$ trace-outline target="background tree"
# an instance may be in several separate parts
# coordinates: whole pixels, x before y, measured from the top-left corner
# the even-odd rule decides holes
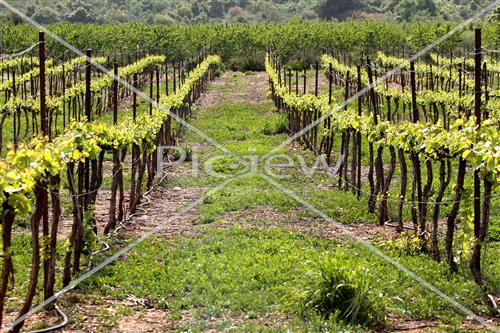
[[[397,14],[397,19],[403,21],[410,21],[418,19],[423,19],[427,17],[437,16],[436,15],[437,10],[435,4],[432,0],[403,0],[395,7],[395,11]]]
[[[333,18],[344,19],[350,15],[354,10],[361,11],[366,8],[366,4],[360,0],[327,0],[320,4],[316,8],[316,12],[320,18],[329,20]]]
[[[224,17],[225,12],[224,11],[224,7],[223,3],[219,0],[210,0],[209,9],[208,13],[209,17],[214,18],[220,18]]]

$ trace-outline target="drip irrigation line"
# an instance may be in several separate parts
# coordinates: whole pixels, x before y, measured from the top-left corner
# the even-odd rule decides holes
[[[28,331],[23,333],[43,333],[55,331],[61,329],[67,325],[69,321],[67,315],[61,309],[58,305],[59,304],[55,304],[54,303],[55,309],[59,315],[63,318],[63,322],[50,327],[45,328],[38,330]]]
[[[162,169],[163,174],[162,178],[153,184],[151,188],[142,195],[142,198],[146,200],[146,202],[142,202],[135,208],[141,212],[136,212],[132,214],[127,215],[127,217],[117,223],[120,225],[110,232],[106,237],[107,240],[114,236],[118,234],[118,231],[126,227],[128,224],[134,217],[142,215],[147,215],[147,209],[143,207],[151,204],[151,200],[148,195],[160,184],[162,183],[164,179],[168,176],[168,174],[165,169]],[[104,239],[102,242],[104,246],[102,249],[94,251],[90,256],[88,267],[92,266],[92,258],[97,255],[107,251],[111,248],[107,242]]]
[[[392,219],[387,220],[389,221],[384,222],[384,226],[392,227],[396,228],[398,228],[400,227],[396,222],[392,222]],[[402,228],[404,229],[411,230],[415,231],[416,229],[414,227],[408,226],[403,224]],[[444,236],[444,233],[438,231],[438,235],[440,236]],[[428,233],[428,230],[426,230],[425,233]]]
[[[400,226],[398,224],[392,223],[392,221],[390,218],[388,222],[387,220],[384,224],[386,226],[390,227],[399,228]],[[407,226],[403,224],[402,228],[404,229],[411,230],[415,230],[415,228],[410,226]]]

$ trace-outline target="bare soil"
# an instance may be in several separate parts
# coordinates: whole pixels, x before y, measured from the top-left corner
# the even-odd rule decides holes
[[[200,97],[195,103],[196,106],[200,108],[207,108],[215,106],[219,104],[223,95],[223,91],[217,88],[227,85],[230,78],[228,72],[224,72],[223,74],[211,81],[210,85],[214,87],[209,92],[203,93]]]
[[[348,240],[343,236],[346,232],[356,235],[359,240],[368,241],[372,241],[384,239],[389,239],[395,237],[394,230],[390,227],[359,223],[348,225],[340,225],[330,223],[319,217],[303,217],[304,208],[291,209],[287,211],[280,211],[268,206],[261,206],[237,212],[224,213],[215,225],[221,228],[228,228],[237,225],[255,226],[267,230],[275,228],[285,228],[295,232],[303,233],[311,236],[318,237],[329,240],[343,241]]]
[[[145,213],[140,213],[125,225],[121,236],[127,238],[141,236],[157,227],[162,228],[159,232],[163,237],[168,238],[176,236],[186,236],[193,232],[193,222],[198,216],[195,208],[186,211],[179,215],[179,211],[184,207],[196,201],[201,195],[200,190],[195,188],[186,188],[176,187],[170,188],[158,187],[147,196],[146,204],[142,207],[145,209]]]

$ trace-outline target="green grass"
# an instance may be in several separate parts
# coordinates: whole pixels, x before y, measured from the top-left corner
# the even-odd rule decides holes
[[[85,282],[80,292],[89,293],[94,292],[123,299],[130,295],[151,300],[156,307],[169,309],[172,319],[179,319],[183,311],[189,311],[193,321],[177,329],[181,331],[190,327],[195,331],[209,328],[211,318],[251,316],[264,320],[268,318],[287,318],[278,325],[283,328],[296,325],[310,329],[308,325],[318,319],[314,313],[308,313],[304,322],[298,312],[297,295],[306,290],[304,277],[318,272],[315,263],[328,261],[337,269],[350,270],[354,267],[365,270],[371,292],[391,313],[410,318],[440,318],[444,323],[455,324],[463,318],[448,303],[389,264],[359,245],[350,243],[341,245],[333,241],[327,241],[280,229],[263,230],[258,228],[244,228],[236,227],[224,230],[204,226],[193,238],[179,238],[169,241],[155,238],[142,243],[127,256],[127,260],[121,261]],[[396,259],[464,305],[478,311],[484,310],[485,306],[475,303],[481,296],[481,290],[469,279],[460,275],[449,273],[446,265],[432,262],[424,255],[402,255],[392,252]],[[323,325],[332,325],[330,321],[323,319]]]

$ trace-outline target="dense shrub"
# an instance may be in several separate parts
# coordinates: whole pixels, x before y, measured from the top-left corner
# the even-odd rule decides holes
[[[310,263],[311,267],[304,278],[300,287],[294,290],[292,304],[305,317],[315,314],[319,315],[324,319],[328,319],[335,322],[341,321],[350,324],[359,324],[371,327],[381,325],[384,321],[385,302],[381,294],[375,287],[375,282],[369,271],[358,266],[343,255],[340,250],[335,253],[326,255]]]

